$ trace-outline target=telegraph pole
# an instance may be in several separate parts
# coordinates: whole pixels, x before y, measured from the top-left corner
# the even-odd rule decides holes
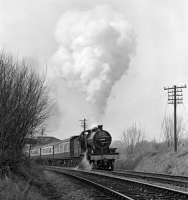
[[[83,120],[80,120],[81,124],[82,129],[83,127],[84,133],[86,131],[87,125],[87,119],[84,118]]]
[[[183,88],[186,88],[186,85],[182,86],[179,86],[175,85],[171,87],[163,87],[165,88],[163,89],[168,91],[168,104],[173,104],[174,106],[174,151],[177,152],[178,139],[177,136],[177,104],[183,104]]]
[[[81,142],[81,147],[83,144],[83,149],[85,149],[84,152],[87,152],[87,139],[86,138],[87,134],[85,133],[87,126],[87,122],[86,124],[87,120],[88,119],[83,118],[85,119],[80,120],[81,124],[82,129],[83,127],[83,132],[81,134],[81,139],[82,137]]]

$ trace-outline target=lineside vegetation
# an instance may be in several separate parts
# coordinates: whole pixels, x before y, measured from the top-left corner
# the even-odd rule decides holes
[[[14,171],[20,166],[23,161],[23,150],[25,143],[26,137],[33,135],[36,129],[40,127],[44,122],[48,115],[48,101],[47,88],[45,87],[44,80],[36,73],[32,69],[32,68],[23,61],[19,62],[14,60],[11,56],[5,53],[1,52],[0,55],[0,171],[2,176],[7,175],[8,171]]]

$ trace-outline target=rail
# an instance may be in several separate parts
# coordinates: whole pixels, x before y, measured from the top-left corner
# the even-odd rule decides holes
[[[173,199],[184,200],[188,199],[188,193],[180,190],[170,188],[157,185],[136,180],[133,180],[126,177],[123,177],[112,174],[106,174],[102,172],[90,171],[79,170],[67,169],[59,167],[49,167],[45,168],[48,170],[52,170],[58,173],[63,173],[70,176],[74,177],[89,183],[93,185],[95,185],[95,187],[101,188],[107,192],[107,191],[114,196],[116,196],[116,199],[133,199],[131,200],[143,199],[147,200],[152,199]]]

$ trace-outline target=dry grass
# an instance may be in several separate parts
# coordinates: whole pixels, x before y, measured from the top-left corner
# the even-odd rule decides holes
[[[154,172],[171,174],[178,175],[183,175],[188,176],[188,148],[186,145],[185,147],[181,147],[177,153],[173,152],[173,149],[169,149],[164,152],[158,152],[154,155],[150,154],[144,157],[137,167],[136,166],[135,170],[142,171]]]
[[[169,146],[165,143],[147,142],[143,142],[145,143],[141,143],[135,147],[134,152],[135,153],[129,154],[128,154],[124,151],[125,152],[121,151],[120,158],[120,159],[115,162],[115,168],[118,169],[132,170],[141,171],[172,174],[177,175],[184,175],[188,176],[188,142],[179,145],[178,152],[176,153],[174,152],[173,147],[167,147]]]
[[[45,198],[38,193],[35,188],[32,187],[29,183],[22,180],[16,179],[18,180],[13,180],[10,178],[6,178],[2,180],[0,180],[0,199],[7,200],[43,200],[47,199]]]
[[[56,189],[52,184],[47,181],[42,167],[38,165],[31,161],[32,162],[24,161],[26,162],[21,164],[14,172],[10,171],[9,176],[10,177],[5,177],[4,179],[0,179],[0,199],[5,200],[43,200],[50,199],[50,200],[54,199],[57,195]]]
[[[123,149],[124,147],[121,149],[119,149],[120,155],[120,159],[116,160],[115,164],[115,168],[118,169],[134,170],[139,164],[146,155],[151,154],[156,154],[161,148],[158,143],[152,142],[143,141],[134,146],[134,151],[131,153],[126,151],[126,149]]]

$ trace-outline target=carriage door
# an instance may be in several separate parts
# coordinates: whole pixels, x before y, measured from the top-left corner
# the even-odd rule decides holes
[[[74,157],[74,138],[71,138],[70,141],[70,156],[73,157]]]
[[[74,140],[74,155],[75,157],[79,157],[81,153],[81,148],[80,144],[79,137],[76,137]]]

